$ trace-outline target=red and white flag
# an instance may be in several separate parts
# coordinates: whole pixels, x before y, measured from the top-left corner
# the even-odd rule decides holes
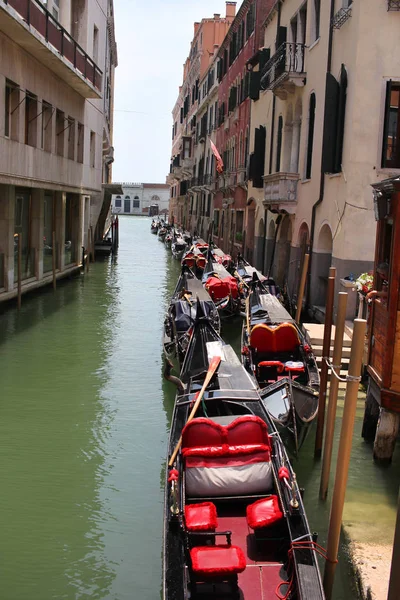
[[[221,174],[222,173],[224,168],[224,164],[222,159],[215,145],[210,138],[210,143],[211,149],[216,159],[216,168],[217,172]]]

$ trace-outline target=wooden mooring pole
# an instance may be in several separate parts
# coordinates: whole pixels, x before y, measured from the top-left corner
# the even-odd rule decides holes
[[[334,293],[336,271],[336,267],[330,267],[329,273],[326,304],[322,357],[322,361],[320,377],[320,385],[317,420],[317,426],[314,453],[315,458],[321,458],[324,426],[326,398],[326,394],[328,375],[328,366],[325,359],[329,359],[330,355],[331,334],[333,315]]]
[[[395,531],[392,557],[391,570],[390,574],[388,595],[387,600],[398,600],[400,597],[400,489],[399,487],[398,507]]]
[[[23,234],[19,233],[17,243],[18,256],[17,267],[17,275],[18,279],[17,284],[17,302],[18,310],[22,309],[21,308],[22,298],[22,235]]]
[[[56,240],[55,231],[53,231],[52,234],[52,264],[53,284],[53,290],[56,290]]]
[[[309,259],[309,254],[305,254],[301,278],[299,288],[297,300],[297,306],[295,320],[298,324],[300,322],[304,293],[305,286],[308,269]]]
[[[339,381],[335,374],[340,377],[343,342],[348,293],[340,292],[338,296],[338,311],[336,323],[334,347],[332,362],[332,367],[330,381],[329,397],[325,435],[320,486],[320,498],[326,500],[328,490],[333,443],[335,424],[337,401],[339,386]]]
[[[355,319],[347,384],[337,462],[335,481],[330,516],[327,545],[327,559],[325,566],[323,582],[326,600],[331,600],[338,552],[345,495],[347,483],[353,434],[362,361],[364,346],[364,339],[366,327],[366,320],[360,319]]]

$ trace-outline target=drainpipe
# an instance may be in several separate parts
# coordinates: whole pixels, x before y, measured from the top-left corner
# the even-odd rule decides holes
[[[310,304],[311,278],[311,273],[313,253],[313,245],[315,232],[316,212],[317,208],[322,202],[324,197],[325,177],[322,166],[323,156],[321,154],[321,167],[320,188],[320,192],[318,200],[314,204],[312,208],[312,214],[309,249],[309,262],[307,280],[308,280],[306,302],[306,309]],[[330,15],[328,44],[327,65],[327,73],[331,73],[333,39],[333,30],[331,23],[334,16],[334,8],[335,4],[334,0],[331,0]],[[322,141],[322,149],[324,146],[324,138]],[[325,113],[324,115],[324,121],[325,119]]]

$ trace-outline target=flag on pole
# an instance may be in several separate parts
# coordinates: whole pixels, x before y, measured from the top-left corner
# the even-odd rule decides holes
[[[216,159],[216,168],[217,172],[221,174],[223,172],[224,168],[224,164],[222,159],[216,147],[210,138],[210,143],[211,149]]]

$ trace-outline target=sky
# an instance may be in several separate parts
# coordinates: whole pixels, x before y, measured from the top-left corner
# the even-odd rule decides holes
[[[115,72],[114,123],[114,137],[115,159],[113,166],[113,182],[123,182],[164,183],[169,169],[172,138],[172,110],[177,98],[179,86],[182,82],[183,64],[189,53],[193,32],[193,23],[218,13],[225,17],[225,0],[114,0],[116,37],[118,52],[118,66]],[[238,0],[237,7],[242,3]]]

